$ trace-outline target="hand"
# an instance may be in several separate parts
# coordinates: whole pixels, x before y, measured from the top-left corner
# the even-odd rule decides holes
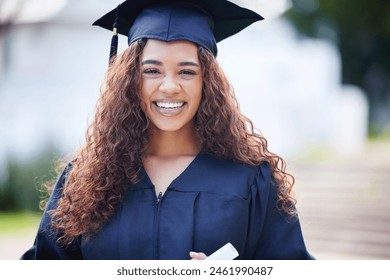
[[[199,252],[195,252],[191,251],[189,254],[191,258],[191,260],[203,260],[207,258],[207,255],[203,254],[205,253]]]

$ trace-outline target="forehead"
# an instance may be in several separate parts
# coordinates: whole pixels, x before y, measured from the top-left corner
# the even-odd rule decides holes
[[[180,60],[187,60],[197,62],[198,60],[198,46],[194,43],[190,41],[184,40],[180,40],[168,42],[157,40],[152,39],[148,39],[146,44],[143,50],[142,60],[155,59],[162,60],[160,61],[173,59]]]

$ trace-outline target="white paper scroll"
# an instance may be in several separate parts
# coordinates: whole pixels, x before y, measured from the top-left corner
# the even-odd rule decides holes
[[[236,258],[239,255],[237,251],[231,243],[228,243],[222,247],[207,257],[206,260],[232,260]]]

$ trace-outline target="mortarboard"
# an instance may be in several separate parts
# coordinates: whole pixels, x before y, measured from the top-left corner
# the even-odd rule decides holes
[[[111,45],[110,58],[116,55],[117,44],[118,40],[117,33],[127,36],[129,45],[135,41],[142,38],[150,38],[164,41],[185,40],[191,41],[205,48],[217,56],[217,48],[216,43],[239,32],[243,29],[255,22],[263,19],[263,17],[251,10],[239,6],[227,0],[127,0],[92,24],[105,28],[114,32]]]

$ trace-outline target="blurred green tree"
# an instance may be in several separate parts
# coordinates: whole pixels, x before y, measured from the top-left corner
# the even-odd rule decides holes
[[[369,103],[370,113],[370,132],[376,134],[390,128],[390,0],[292,0],[292,8],[285,13],[285,17],[302,33],[310,37],[330,39],[337,45],[341,58],[343,83],[357,85],[365,91]]]
[[[47,150],[37,157],[29,161],[20,161],[13,159],[9,160],[7,166],[6,178],[0,182],[0,211],[39,211],[39,204],[43,196],[47,196],[42,186],[47,182],[51,182],[57,177],[56,169],[59,157],[58,152],[51,150]]]

